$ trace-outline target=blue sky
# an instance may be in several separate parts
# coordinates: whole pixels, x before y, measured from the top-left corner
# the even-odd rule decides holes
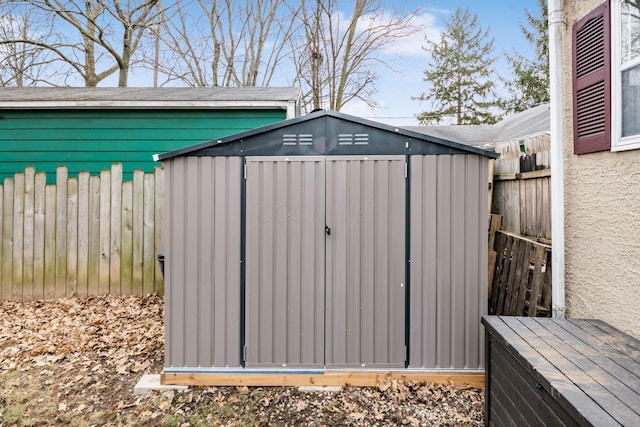
[[[493,0],[427,0],[422,2],[408,2],[406,8],[421,6],[420,20],[425,26],[426,34],[434,38],[445,26],[445,22],[457,7],[467,7],[478,16],[479,24],[482,28],[489,28],[494,40],[494,54],[500,58],[496,64],[496,71],[503,76],[508,76],[507,64],[503,57],[505,52],[511,53],[515,50],[528,57],[533,56],[533,48],[524,38],[520,30],[520,24],[526,24],[525,8],[535,16],[539,15],[537,0],[521,0],[515,1]],[[416,125],[415,115],[428,108],[428,104],[412,100],[411,96],[418,96],[428,88],[423,79],[423,73],[430,58],[428,53],[415,48],[410,51],[404,52],[396,58],[387,58],[393,67],[402,71],[395,73],[381,68],[376,101],[382,106],[372,111],[363,103],[355,101],[344,107],[343,112],[396,125]],[[425,33],[417,34],[412,44],[405,41],[404,46],[423,44]]]

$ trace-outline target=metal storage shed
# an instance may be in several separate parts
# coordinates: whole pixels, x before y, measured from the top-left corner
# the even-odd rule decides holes
[[[322,111],[157,156],[156,160],[164,160],[166,185],[165,350],[164,383],[216,383],[213,374],[270,373],[323,375],[333,370],[456,370],[476,371],[484,367],[484,352],[480,317],[486,313],[487,271],[487,163],[496,154],[469,146],[335,112]]]

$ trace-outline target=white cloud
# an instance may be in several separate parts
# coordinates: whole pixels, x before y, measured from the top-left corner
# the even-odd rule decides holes
[[[424,56],[426,53],[423,48],[426,44],[426,40],[430,40],[434,41],[438,40],[443,29],[436,24],[436,16],[428,12],[417,14],[411,23],[420,29],[411,35],[386,46],[383,50],[385,54],[403,57],[407,57]]]
[[[436,13],[446,13],[437,9],[434,13],[422,11],[415,15],[409,24],[419,29],[410,35],[397,40],[383,47],[381,51],[385,56],[408,57],[424,56],[425,52],[423,48],[427,39],[434,41],[438,40],[443,29],[437,25]],[[359,32],[363,32],[370,28],[380,27],[383,23],[398,20],[398,12],[382,9],[363,17],[359,22],[358,27]],[[344,11],[339,10],[333,15],[334,22],[334,26],[343,30],[347,29],[350,23],[351,15],[347,15]]]
[[[370,118],[374,116],[376,111],[369,107],[365,102],[358,99],[354,99],[346,104],[341,111],[348,114],[360,117]]]
[[[377,108],[373,109],[369,107],[366,103],[360,100],[353,100],[343,107],[341,112],[355,116],[396,126],[410,126],[419,125],[415,115],[418,107],[408,102],[398,102],[393,105],[388,105],[385,99],[380,98],[377,100],[379,104]]]

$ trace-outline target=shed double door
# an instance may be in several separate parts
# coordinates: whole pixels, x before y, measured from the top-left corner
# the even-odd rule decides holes
[[[328,157],[254,157],[246,159],[245,367],[335,367],[386,368],[405,367],[405,215],[406,185],[404,156]]]

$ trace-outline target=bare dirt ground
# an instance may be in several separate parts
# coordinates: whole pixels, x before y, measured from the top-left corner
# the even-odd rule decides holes
[[[156,296],[142,298],[107,296],[91,298],[76,298],[24,303],[0,302],[0,427],[31,425],[62,425],[85,426],[98,425],[137,426],[264,425],[407,425],[411,426],[484,425],[483,390],[431,384],[390,381],[374,387],[348,387],[337,393],[304,393],[293,387],[193,387],[184,392],[151,393],[144,396],[133,396],[133,387],[144,373],[158,373],[162,370],[163,348],[163,299]]]

